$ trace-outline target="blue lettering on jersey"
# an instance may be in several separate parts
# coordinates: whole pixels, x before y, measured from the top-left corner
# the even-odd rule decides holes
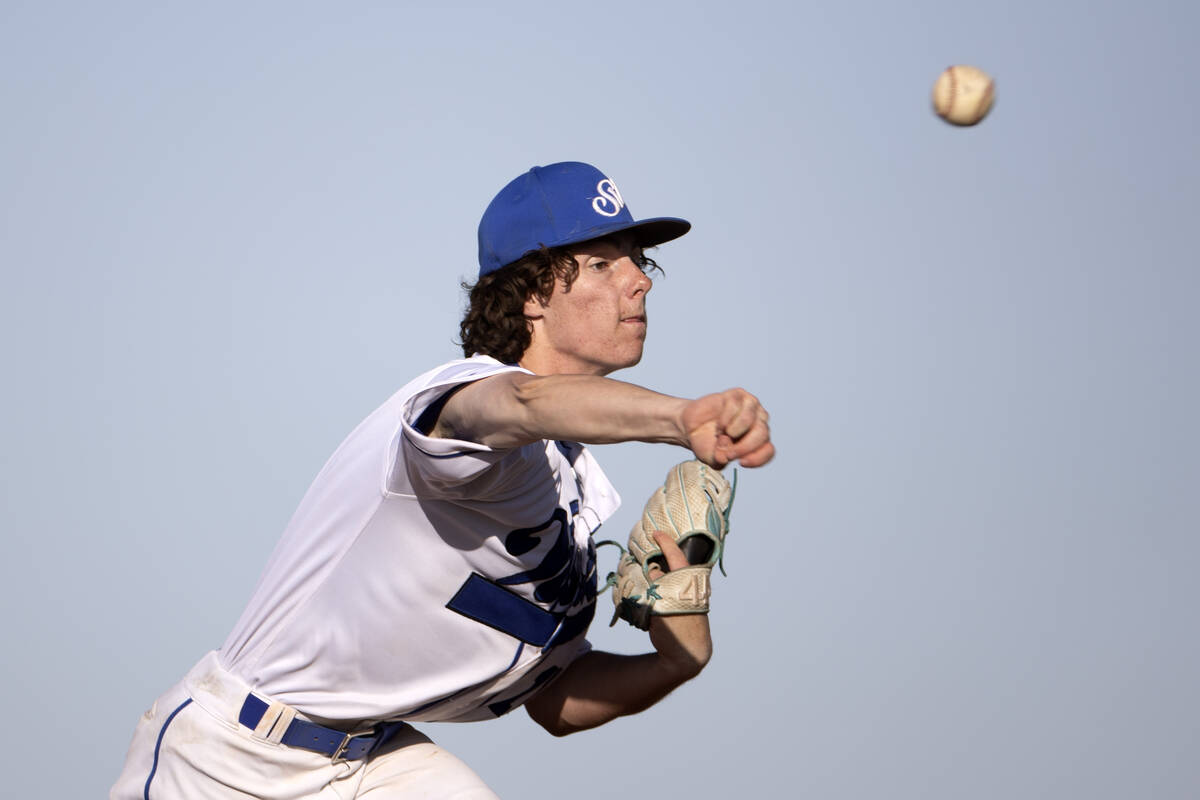
[[[505,548],[511,555],[520,556],[531,552],[549,535],[554,534],[554,540],[539,563],[526,571],[495,579],[489,579],[476,573],[470,575],[446,606],[451,610],[531,644],[548,648],[569,640],[585,631],[595,613],[594,604],[598,589],[595,544],[589,539],[586,550],[576,549],[574,541],[574,527],[565,510],[559,506],[543,524],[511,531],[504,539]],[[535,582],[534,598],[556,610],[551,611],[528,601],[505,587]],[[565,612],[582,604],[587,606],[568,617]]]
[[[596,592],[594,545],[589,541],[587,551],[581,554],[574,546],[574,527],[565,510],[559,506],[548,521],[540,525],[513,531],[505,537],[505,549],[514,556],[524,555],[534,549],[546,533],[557,525],[557,536],[541,562],[530,570],[498,579],[496,584],[506,586],[540,582],[534,592],[535,600],[553,606],[569,608],[595,596]]]

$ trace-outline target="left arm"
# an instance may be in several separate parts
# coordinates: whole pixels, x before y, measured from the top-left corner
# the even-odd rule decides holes
[[[560,736],[599,726],[618,717],[638,713],[657,703],[676,688],[700,673],[713,654],[707,614],[690,614],[675,616],[653,616],[648,633],[656,652],[633,656],[594,651],[585,654],[570,664],[563,674],[525,703],[527,714],[551,733]],[[655,532],[655,536],[671,570],[686,566],[689,562],[670,536]]]

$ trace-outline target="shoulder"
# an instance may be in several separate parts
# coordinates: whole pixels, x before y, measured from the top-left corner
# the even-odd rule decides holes
[[[458,359],[444,363],[426,371],[410,381],[395,396],[405,404],[409,418],[414,418],[425,407],[449,390],[503,373],[529,373],[516,364],[505,364],[490,356],[477,355],[469,358]],[[415,407],[416,415],[411,414]]]
[[[488,376],[505,372],[515,372],[528,373],[528,371],[516,364],[506,364],[490,356],[482,355],[475,355],[468,358],[456,359],[433,368],[414,379],[409,385],[418,389],[432,386],[472,382]]]

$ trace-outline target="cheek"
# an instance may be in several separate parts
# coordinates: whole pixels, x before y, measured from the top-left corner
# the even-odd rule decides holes
[[[580,297],[570,312],[568,323],[573,328],[581,332],[585,332],[593,336],[603,335],[619,321],[619,312],[614,304],[604,297]]]
[[[604,287],[594,287],[584,283],[582,278],[574,284],[571,292],[555,299],[565,301],[557,305],[551,337],[560,345],[585,349],[597,347],[611,347],[620,337],[620,298]]]

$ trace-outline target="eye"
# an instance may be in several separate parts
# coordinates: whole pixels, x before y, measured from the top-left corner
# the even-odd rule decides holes
[[[610,262],[603,260],[597,260],[589,263],[589,268],[593,270],[600,271],[608,268]]]

